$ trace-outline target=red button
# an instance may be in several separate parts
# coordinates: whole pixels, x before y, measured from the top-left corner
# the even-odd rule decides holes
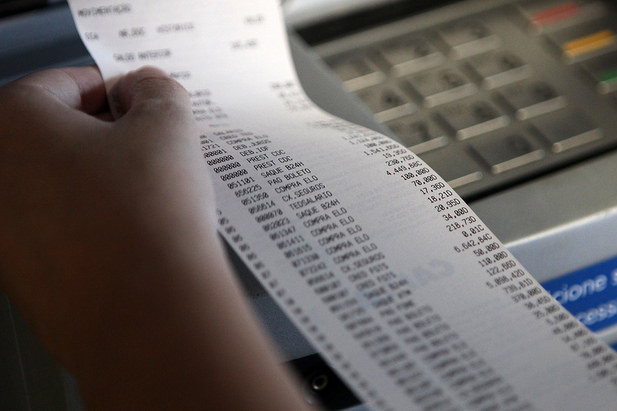
[[[578,2],[572,1],[573,2],[568,2],[558,6],[535,13],[531,17],[532,24],[537,27],[545,27],[555,23],[575,17],[580,13],[580,7]]]

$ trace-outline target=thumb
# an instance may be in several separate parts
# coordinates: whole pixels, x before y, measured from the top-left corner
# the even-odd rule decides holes
[[[127,74],[119,79],[110,91],[110,104],[113,117],[118,119],[128,114],[132,116],[140,116],[145,115],[150,117],[162,111],[166,112],[168,115],[178,111],[187,113],[191,113],[190,101],[187,91],[178,83],[161,70],[153,67],[144,67]]]

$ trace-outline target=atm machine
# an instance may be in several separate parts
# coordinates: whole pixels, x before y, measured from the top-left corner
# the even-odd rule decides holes
[[[308,95],[328,112],[385,133],[409,147],[445,178],[543,286],[574,315],[609,344],[617,346],[617,178],[617,11],[612,2],[595,0],[471,0],[461,1],[331,0],[290,0],[283,2],[295,66]],[[93,64],[80,40],[65,1],[0,0],[0,85],[31,71],[58,66]],[[78,410],[82,408],[74,379],[48,356],[5,296],[0,295],[0,410]],[[300,373],[308,397],[330,409],[363,409],[362,405],[282,313],[236,256],[229,252],[238,276],[264,325],[290,364]]]

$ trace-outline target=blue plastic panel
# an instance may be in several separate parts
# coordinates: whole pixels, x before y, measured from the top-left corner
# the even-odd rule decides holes
[[[542,284],[558,301],[584,324],[593,331],[600,331],[617,324],[617,256],[605,261],[595,264],[546,282]]]

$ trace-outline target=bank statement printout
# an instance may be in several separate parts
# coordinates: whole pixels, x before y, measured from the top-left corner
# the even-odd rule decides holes
[[[561,307],[530,275],[450,187],[413,153],[385,136],[334,117],[317,108],[304,94],[293,68],[280,7],[276,0],[118,0],[69,0],[79,33],[110,85],[118,76],[144,65],[154,65],[166,71],[189,91],[198,128],[201,151],[214,179],[220,233],[253,272],[276,302],[349,386],[373,410],[442,409],[537,409],[550,410],[613,409],[617,406],[617,355]]]

